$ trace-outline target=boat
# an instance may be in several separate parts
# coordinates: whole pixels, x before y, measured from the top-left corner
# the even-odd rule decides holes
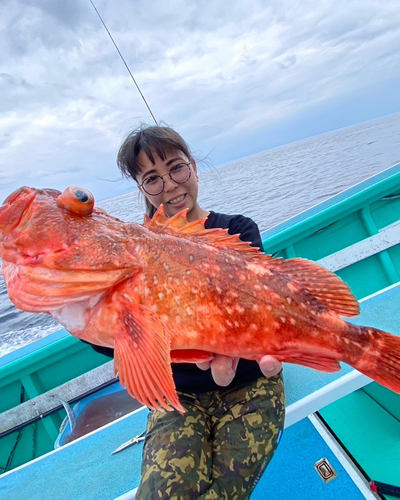
[[[134,491],[140,481],[141,437],[146,425],[147,409],[140,406],[112,416],[97,429],[88,428],[89,433],[72,437],[71,421],[65,419],[65,407],[81,400],[81,413],[90,404],[122,391],[112,372],[112,362],[63,330],[0,358],[0,473],[0,498],[15,499],[83,498],[124,499],[134,498]],[[296,365],[284,364],[284,376],[287,398],[285,430],[275,455],[252,495],[252,499],[272,498],[317,500],[376,498],[394,499],[400,488],[400,397],[345,364],[339,373],[326,374]],[[335,272],[349,285],[361,304],[361,315],[349,321],[376,327],[400,335],[400,163],[262,233],[265,253],[285,258],[304,257],[315,261]],[[112,452],[136,436],[136,442],[119,453]],[[381,496],[370,490],[370,480],[380,487]]]

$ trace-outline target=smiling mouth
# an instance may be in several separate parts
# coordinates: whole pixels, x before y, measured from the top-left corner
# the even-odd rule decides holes
[[[182,202],[186,197],[186,194],[184,194],[180,196],[169,201],[168,203],[172,205],[175,205]]]

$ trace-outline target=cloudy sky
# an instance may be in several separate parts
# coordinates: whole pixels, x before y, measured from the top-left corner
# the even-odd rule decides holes
[[[139,84],[157,119],[177,129],[189,143],[197,157],[206,157],[215,165],[307,137],[400,111],[400,9],[398,0],[236,0],[117,0],[93,0]],[[121,180],[115,161],[117,149],[126,134],[141,122],[152,122],[146,108],[89,0],[1,0],[0,8],[0,201],[20,185],[63,189],[73,183],[89,188],[99,200],[133,189],[133,184]]]

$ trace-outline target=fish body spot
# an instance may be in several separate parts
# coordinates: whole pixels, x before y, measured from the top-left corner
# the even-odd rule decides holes
[[[286,322],[286,318],[283,316],[281,316],[280,319],[282,323],[285,323]]]
[[[169,271],[170,267],[168,264],[169,263],[164,262],[163,264],[163,268],[164,266],[165,271]]]
[[[192,309],[188,306],[186,308],[186,312],[188,316],[192,316],[193,314],[193,313]]]
[[[159,281],[159,280],[158,276],[154,276],[153,279],[153,281],[154,285],[158,285]]]
[[[175,296],[174,299],[178,305],[179,305],[181,301],[181,297],[179,296]]]
[[[199,293],[198,289],[197,289],[193,287],[191,289],[192,294],[196,294],[195,295]]]
[[[165,296],[164,295],[164,294],[160,292],[159,294],[158,292],[158,298],[161,300],[163,300]]]
[[[192,262],[190,263],[194,262],[194,256],[195,255],[191,254],[189,256],[189,262]]]
[[[287,297],[287,301],[289,305],[290,305],[292,301],[291,297]]]
[[[296,320],[293,318],[290,319],[291,324],[295,325],[296,324]]]
[[[157,305],[153,305],[151,308],[154,313],[157,313],[158,309],[158,306]]]
[[[151,294],[151,289],[147,287],[145,287],[145,295],[147,296]]]

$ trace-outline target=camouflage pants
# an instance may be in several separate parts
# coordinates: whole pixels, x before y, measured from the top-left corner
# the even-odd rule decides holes
[[[170,412],[162,412],[154,411],[149,414],[146,439],[143,453],[142,478],[136,498],[140,500],[159,499],[169,499],[190,500],[194,499],[237,500],[248,499],[272,457],[277,446],[284,423],[284,393],[281,373],[280,374],[269,379],[262,377],[250,384],[233,389],[209,392],[198,395],[179,392],[180,400],[187,411],[184,415],[176,411]]]

